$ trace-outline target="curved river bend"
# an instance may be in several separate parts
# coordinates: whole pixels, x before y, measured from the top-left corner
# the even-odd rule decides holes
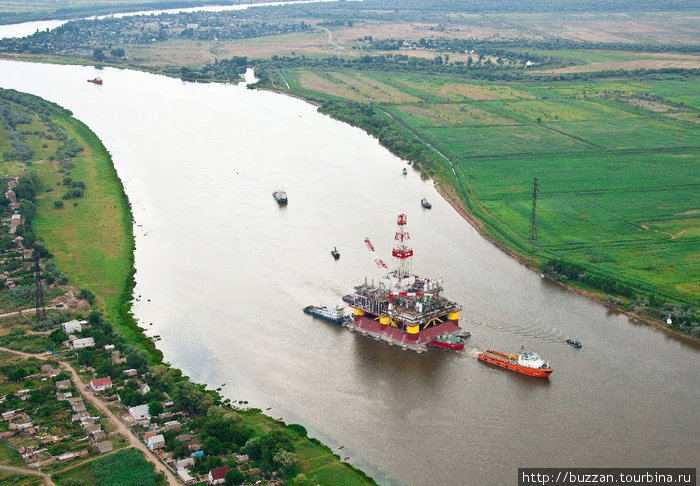
[[[516,484],[517,467],[555,466],[617,466],[696,467],[700,448],[698,351],[656,330],[610,312],[602,306],[548,284],[485,241],[414,170],[401,177],[402,164],[365,133],[317,113],[315,107],[293,98],[236,86],[194,84],[132,71],[0,61],[0,86],[30,92],[65,106],[97,133],[111,153],[134,209],[137,280],[135,314],[150,335],[159,335],[164,358],[198,381],[222,387],[225,396],[269,411],[273,417],[302,424],[344,457],[386,485]],[[309,304],[335,305],[357,284],[380,275],[362,241],[369,235],[380,255],[389,260],[397,213],[406,212],[415,254],[413,271],[424,276],[443,276],[446,296],[463,304],[462,324],[473,333],[464,352],[433,351],[419,355],[375,342],[304,315],[300,309]],[[535,380],[481,364],[475,356],[486,347],[515,352],[523,344],[551,361],[555,372],[548,381]],[[280,209],[270,194],[280,187],[289,193],[289,206]],[[574,335],[585,345],[578,351],[563,342]],[[422,210],[419,200],[425,195],[433,204],[433,210]],[[85,82],[96,75],[104,79],[102,87]],[[337,262],[328,253],[336,245],[342,255]]]

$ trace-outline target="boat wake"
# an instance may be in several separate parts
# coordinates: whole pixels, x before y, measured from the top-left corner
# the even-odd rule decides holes
[[[557,329],[549,329],[533,327],[528,327],[514,323],[507,325],[497,322],[493,322],[481,321],[483,322],[472,321],[467,319],[468,323],[467,328],[472,327],[484,327],[511,335],[515,335],[547,341],[554,342],[560,342],[565,340],[567,336]]]

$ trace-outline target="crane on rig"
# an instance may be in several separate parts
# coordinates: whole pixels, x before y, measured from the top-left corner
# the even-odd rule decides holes
[[[369,238],[370,237],[366,237],[364,241],[366,246],[374,258],[374,261],[378,268],[387,269],[389,268],[377,254],[374,247]]]

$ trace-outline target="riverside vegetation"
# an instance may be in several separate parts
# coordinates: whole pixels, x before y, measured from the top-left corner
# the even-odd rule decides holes
[[[107,152],[97,137],[65,109],[31,95],[0,88],[0,132],[2,191],[0,206],[4,222],[0,230],[0,313],[4,316],[0,331],[0,354],[0,408],[4,421],[0,423],[0,481],[34,485],[38,479],[29,468],[26,476],[3,471],[3,466],[26,468],[25,464],[38,463],[40,473],[50,475],[55,484],[163,484],[166,480],[102,413],[88,403],[84,415],[76,415],[79,384],[64,369],[69,365],[78,370],[82,383],[98,377],[110,377],[113,387],[98,393],[115,415],[126,415],[126,408],[146,404],[152,423],[160,425],[164,444],[159,456],[168,462],[190,457],[194,451],[204,451],[191,466],[191,476],[202,478],[214,467],[228,465],[227,485],[257,480],[290,484],[376,484],[369,477],[345,463],[327,447],[307,435],[303,425],[286,425],[246,406],[246,401],[223,399],[218,391],[193,383],[178,370],[162,362],[162,355],[138,328],[129,310],[133,284],[133,240],[130,207]],[[107,441],[110,452],[97,455],[104,443],[84,441],[84,430]],[[72,319],[82,320],[82,330],[64,332],[60,325]],[[94,345],[80,350],[70,334],[92,339]],[[144,422],[131,424],[131,432],[141,436],[148,431]],[[34,311],[38,293],[43,298],[47,312]]]
[[[671,329],[699,336],[700,262],[697,257],[700,246],[698,137],[700,45],[697,40],[697,9],[683,1],[605,3],[600,1],[504,3],[487,0],[472,2],[404,2],[399,6],[378,0],[264,7],[232,12],[205,12],[69,22],[64,27],[25,38],[0,41],[0,49],[7,57],[64,62],[86,62],[138,68],[200,81],[237,80],[242,70],[253,65],[260,80],[254,87],[295,95],[318,105],[320,111],[362,128],[436,182],[443,194],[465,210],[484,234],[525,263],[555,279],[627,311],[663,323],[671,316]],[[534,229],[532,226],[532,182],[538,180]]]

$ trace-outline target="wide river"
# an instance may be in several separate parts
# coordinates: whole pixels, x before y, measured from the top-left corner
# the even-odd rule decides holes
[[[428,485],[481,485],[516,484],[517,467],[554,466],[613,466],[697,467],[700,444],[700,354],[697,349],[539,278],[486,241],[412,169],[402,176],[404,164],[362,131],[319,114],[314,106],[293,98],[238,86],[194,84],[134,71],[0,61],[0,86],[36,94],[70,109],[103,140],[124,183],[135,216],[137,285],[134,312],[148,334],[162,338],[157,342],[167,360],[197,381],[221,388],[225,396],[268,411],[271,416],[306,426],[311,433],[383,484]],[[369,235],[379,254],[389,262],[398,213],[407,213],[416,274],[443,277],[446,296],[464,305],[461,322],[473,335],[460,353],[434,350],[422,355],[370,340],[301,313],[308,304],[336,305],[363,280],[382,277],[362,240]],[[549,380],[533,379],[478,363],[476,353],[487,348],[515,352],[523,345],[550,360],[555,371]],[[280,187],[289,193],[289,206],[280,209],[271,194]],[[585,343],[576,350],[563,342],[574,335]],[[423,195],[433,203],[432,211],[420,207]],[[105,81],[101,87],[85,82],[98,75]],[[336,245],[342,257],[335,262],[328,252]]]

